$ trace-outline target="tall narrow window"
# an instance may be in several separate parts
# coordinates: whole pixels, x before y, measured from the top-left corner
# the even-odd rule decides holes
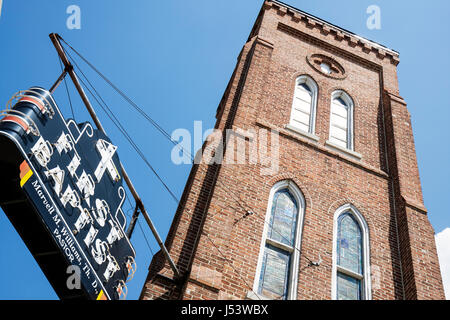
[[[315,82],[310,78],[306,76],[301,76],[296,79],[296,83],[293,104],[291,114],[290,125],[305,132],[309,133],[314,134],[314,128],[316,108],[317,94],[317,86]]]
[[[341,91],[337,91],[332,94],[331,110],[330,121],[330,136],[329,141],[341,147],[348,149],[353,150],[353,102],[351,98],[345,92]]]
[[[257,276],[255,281],[254,290],[260,296],[271,299],[296,299],[297,278],[299,258],[300,232],[300,225],[302,220],[304,204],[303,196],[293,182],[288,181],[284,181],[276,184],[273,188],[271,192],[260,256],[257,269]]]
[[[336,237],[335,240],[334,273],[334,298],[338,300],[359,300],[370,299],[370,273],[368,272],[369,266],[368,253],[368,241],[367,226],[361,216],[354,207],[347,205],[340,210],[335,218],[336,228],[335,233]]]

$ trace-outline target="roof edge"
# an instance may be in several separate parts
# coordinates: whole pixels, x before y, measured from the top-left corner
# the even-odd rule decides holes
[[[399,57],[399,52],[393,49],[387,47],[376,42],[363,37],[356,34],[350,31],[340,27],[327,21],[317,17],[313,15],[291,6],[283,2],[276,0],[266,0],[267,2],[271,2],[277,5],[282,6],[288,9],[303,15],[310,19],[314,20],[320,23],[328,26],[339,31],[348,36],[354,37],[363,42],[365,42],[373,47],[386,51],[394,56]]]

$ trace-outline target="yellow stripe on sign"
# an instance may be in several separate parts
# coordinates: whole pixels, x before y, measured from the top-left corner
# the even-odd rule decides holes
[[[102,289],[98,296],[96,300],[108,300],[103,291]]]
[[[29,179],[33,174],[33,172],[30,168],[27,162],[25,160],[21,163],[20,168],[20,187],[24,187],[23,186]]]
[[[23,186],[29,179],[33,174],[32,170],[29,170],[21,180],[20,183],[20,187],[24,187]]]

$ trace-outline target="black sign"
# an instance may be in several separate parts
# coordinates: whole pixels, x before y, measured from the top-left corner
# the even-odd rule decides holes
[[[108,137],[87,122],[79,124],[72,119],[65,120],[50,93],[42,88],[35,87],[18,94],[15,98],[16,104],[2,113],[4,118],[0,120],[0,136],[13,142],[21,156],[20,163],[16,163],[18,176],[16,181],[45,227],[47,232],[65,260],[67,267],[80,277],[81,288],[68,288],[72,290],[84,290],[84,296],[93,299],[119,299],[126,296],[126,281],[135,271],[135,252],[124,231],[127,223],[123,209],[126,193],[123,186],[117,147],[113,145]],[[76,285],[76,280],[66,282],[68,287]],[[68,279],[71,273],[66,270],[60,270]],[[12,209],[8,208],[9,215],[13,216]],[[52,275],[46,274],[51,283]],[[27,242],[33,241],[28,235]],[[5,155],[0,151],[0,159]],[[39,265],[50,263],[41,261]]]

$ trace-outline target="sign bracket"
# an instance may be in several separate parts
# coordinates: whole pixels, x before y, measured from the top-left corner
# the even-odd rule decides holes
[[[139,213],[139,208],[136,204],[136,206],[133,213],[132,218],[130,222],[129,226],[126,232],[127,237],[128,237],[130,240],[135,227]]]

